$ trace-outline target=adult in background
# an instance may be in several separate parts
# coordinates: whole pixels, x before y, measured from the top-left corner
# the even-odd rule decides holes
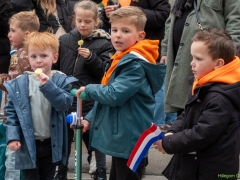
[[[31,10],[35,9],[36,13],[37,14],[40,21],[40,27],[39,31],[41,32],[46,31],[53,31],[53,33],[56,33],[59,28],[60,24],[62,26],[65,31],[65,32],[69,32],[71,29],[71,16],[68,9],[68,0],[51,0],[51,2],[48,0],[11,0],[11,2],[15,12],[18,12],[26,10]],[[59,21],[57,19],[58,17]]]
[[[9,29],[8,20],[12,15],[12,9],[10,1],[5,0],[1,0],[0,3],[0,48],[0,74],[9,72],[8,71],[11,56],[10,55],[10,42],[8,38],[8,33]],[[0,90],[0,97],[2,93]],[[0,99],[0,106],[1,104],[1,97]]]
[[[173,0],[171,13],[165,25],[165,35],[161,45],[161,56],[162,54],[161,63],[167,63],[166,81],[165,88],[165,112],[176,112],[181,113],[187,101],[187,97],[189,85],[188,79],[192,74],[190,63],[192,59],[190,52],[191,39],[199,29],[196,14],[194,8],[194,2],[196,2],[196,10],[200,20],[202,28],[218,28],[223,29],[229,33],[239,49],[240,45],[240,33],[239,29],[240,21],[240,1],[232,0]]]

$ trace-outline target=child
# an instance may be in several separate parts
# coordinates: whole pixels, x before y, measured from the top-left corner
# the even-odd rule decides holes
[[[132,6],[126,6],[118,9],[110,14],[111,29],[111,41],[117,52],[113,55],[111,65],[107,72],[103,77],[101,85],[91,84],[80,88],[77,92],[78,97],[81,92],[86,91],[86,99],[95,100],[95,104],[92,110],[84,118],[82,122],[84,125],[84,131],[88,129],[91,122],[91,145],[105,154],[112,155],[112,164],[110,174],[110,180],[138,180],[142,178],[143,171],[145,164],[146,158],[143,159],[135,173],[130,170],[127,166],[127,162],[130,154],[142,132],[150,127],[153,120],[154,108],[155,104],[154,95],[161,87],[164,77],[165,69],[164,65],[157,65],[155,60],[158,56],[158,40],[143,40],[145,36],[144,28],[146,21],[146,17],[139,8]]]
[[[25,11],[13,15],[9,20],[10,32],[9,30],[8,37],[13,48],[13,50],[9,53],[11,54],[11,58],[10,65],[8,70],[8,74],[0,74],[0,89],[5,90],[5,87],[3,86],[3,82],[8,80],[13,79],[20,75],[25,71],[31,71],[30,65],[28,60],[27,57],[25,49],[24,48],[23,49],[25,36],[31,32],[38,31],[38,30],[40,26],[39,20],[37,16],[34,12],[35,11]]]
[[[229,34],[220,29],[206,29],[198,32],[192,39],[191,52],[193,58],[191,62],[192,69],[195,79],[184,111],[177,119],[171,127],[166,137],[161,141],[155,143],[158,150],[164,153],[175,154],[167,167],[163,173],[168,179],[180,180],[181,179],[197,179],[199,180],[228,178],[229,179],[237,179],[237,175],[239,166],[239,152],[240,148],[238,122],[238,113],[240,110],[240,102],[238,98],[240,91],[240,62],[239,57],[235,56],[236,48],[234,43]]]
[[[4,86],[3,85],[4,82],[15,78],[20,75],[25,71],[31,71],[30,65],[25,51],[23,47],[24,40],[26,35],[34,31],[38,31],[40,25],[39,20],[36,14],[32,11],[26,11],[15,14],[11,18],[10,16],[9,22],[10,30],[8,34],[9,42],[10,40],[11,44],[14,48],[14,50],[10,52],[11,56],[10,65],[8,69],[8,74],[0,74],[0,89],[5,91],[6,90]],[[5,179],[7,180],[11,179],[16,178],[20,179],[20,172],[19,170],[15,170],[15,152],[10,150],[7,146],[6,151],[6,159],[5,166],[6,164]],[[5,98],[4,99],[6,102]]]
[[[70,32],[60,38],[60,57],[58,63],[54,68],[59,70],[63,72],[68,75],[72,75],[78,79],[78,82],[73,83],[73,88],[78,88],[82,86],[85,86],[91,83],[96,84],[100,83],[105,71],[106,66],[110,63],[110,57],[114,52],[114,50],[110,40],[110,35],[104,31],[96,28],[99,25],[98,10],[97,4],[91,1],[84,0],[76,3],[74,7],[75,15],[75,20],[76,28]],[[97,176],[101,176],[101,178],[106,178],[106,164],[105,155],[101,155],[96,151],[97,165]],[[88,148],[89,138],[89,132],[83,133],[83,139],[88,149],[89,156],[88,158],[89,162],[96,162],[94,157],[91,158],[91,149]],[[95,101],[83,101],[83,108],[82,108],[84,117],[92,108]],[[58,173],[57,178],[67,175],[67,167],[59,166],[61,174]],[[70,154],[72,139],[73,141],[73,130],[69,128],[69,137],[69,152]],[[67,114],[71,113],[76,111],[76,99],[74,99],[73,105],[69,110],[68,108]],[[89,173],[93,173],[96,169],[94,169],[93,163],[90,163],[90,168]],[[82,40],[83,44],[78,44],[78,40]]]
[[[57,38],[52,34],[45,32],[43,33],[33,32],[26,37],[25,42],[25,47],[31,68],[34,72],[38,68],[42,68],[42,73],[36,74],[33,72],[25,72],[20,76],[14,79],[4,83],[8,93],[7,99],[8,101],[4,109],[7,120],[5,124],[6,128],[6,138],[9,149],[16,152],[15,165],[16,169],[23,169],[24,179],[53,179],[55,172],[56,162],[66,163],[67,153],[67,130],[64,111],[71,106],[73,99],[69,92],[71,87],[70,83],[71,83],[77,80],[72,77],[67,77],[66,75],[56,71],[51,71],[52,64],[57,62],[58,56],[58,48],[59,44]]]

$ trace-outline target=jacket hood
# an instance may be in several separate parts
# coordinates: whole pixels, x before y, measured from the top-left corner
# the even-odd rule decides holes
[[[149,40],[145,39],[147,40],[142,40],[136,43],[136,44],[125,51],[123,53],[125,52],[128,53],[132,51],[138,53],[145,58],[150,62],[154,64],[156,64],[156,60],[158,57],[159,56],[158,49],[159,40]]]
[[[164,64],[154,64],[150,63],[139,54],[135,52],[130,52],[128,55],[124,56],[120,63],[119,62],[119,66],[123,64],[127,63],[130,61],[136,60],[137,61],[140,63],[144,70],[147,78],[152,90],[153,95],[154,94],[162,87],[165,77],[166,69],[166,65]]]
[[[234,59],[234,60],[226,65],[225,65],[220,68],[215,70],[198,80],[195,80],[193,84],[192,90],[192,94],[193,96],[195,90],[199,87],[203,86],[203,88],[208,87],[208,92],[216,92],[220,93],[226,97],[231,100],[231,101],[240,112],[240,102],[238,98],[240,95],[240,60],[236,55]]]
[[[110,41],[111,37],[110,34],[108,34],[105,30],[101,29],[98,29],[94,30],[90,36],[87,38],[98,38],[109,39]]]

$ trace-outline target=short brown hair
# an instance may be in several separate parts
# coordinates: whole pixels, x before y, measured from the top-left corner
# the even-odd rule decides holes
[[[236,46],[231,37],[227,32],[221,29],[217,28],[208,28],[210,29],[199,30],[192,39],[192,41],[201,41],[205,43],[208,46],[209,52],[213,59],[217,59],[220,58],[224,60],[225,64],[227,64],[233,60],[236,53]]]
[[[34,11],[23,11],[13,15],[9,20],[9,24],[10,24],[15,21],[17,21],[18,25],[19,28],[23,31],[28,31],[32,32],[34,31],[38,31],[40,26],[39,18],[37,16]]]
[[[127,7],[122,7],[114,11],[110,14],[110,23],[119,19],[121,19],[123,18],[127,20],[130,20],[131,23],[135,25],[138,31],[142,31],[144,30],[147,19],[145,15],[141,9],[137,7],[131,6],[125,6]]]
[[[27,53],[28,53],[28,49],[30,45],[31,47],[35,48],[42,48],[44,49],[51,48],[53,52],[53,54],[58,53],[59,46],[59,42],[55,35],[51,33],[47,32],[33,32],[29,34],[28,34],[25,39],[24,43],[24,47]]]

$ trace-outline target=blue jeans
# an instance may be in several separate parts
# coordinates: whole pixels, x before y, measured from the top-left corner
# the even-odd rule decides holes
[[[165,124],[171,124],[175,121],[177,117],[177,113],[164,113],[164,93],[165,85],[163,82],[163,85],[161,89],[155,94],[155,100],[156,102],[154,112],[154,123],[158,126],[163,126]]]
[[[15,151],[11,151],[8,147],[7,145],[6,150],[6,159],[5,164],[6,168],[5,175],[5,180],[20,180],[20,170],[15,170]]]

